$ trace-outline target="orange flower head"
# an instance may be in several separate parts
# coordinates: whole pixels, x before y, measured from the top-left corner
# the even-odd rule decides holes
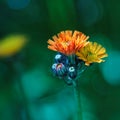
[[[49,46],[48,44],[48,48],[54,51],[57,51],[66,55],[70,55],[74,54],[79,50],[88,44],[90,42],[87,42],[87,41],[89,37],[90,36],[87,36],[81,32],[77,31],[71,32],[73,31],[67,30],[68,31],[64,31],[60,32],[56,37],[56,35],[52,37],[54,39],[52,40],[49,39],[48,42]]]

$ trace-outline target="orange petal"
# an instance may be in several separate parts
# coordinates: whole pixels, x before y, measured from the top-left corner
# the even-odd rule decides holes
[[[50,49],[54,51],[58,51],[53,47],[55,46],[52,46],[48,45],[48,49]]]

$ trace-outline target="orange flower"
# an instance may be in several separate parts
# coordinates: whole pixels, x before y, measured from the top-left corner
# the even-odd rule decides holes
[[[88,44],[87,39],[90,37],[85,35],[81,32],[77,31],[75,31],[73,32],[69,30],[65,31],[63,31],[58,34],[58,36],[53,36],[53,40],[50,40],[49,38],[48,43],[49,43],[48,48],[54,51],[57,51],[66,55],[70,55],[74,54],[83,47],[87,45]]]

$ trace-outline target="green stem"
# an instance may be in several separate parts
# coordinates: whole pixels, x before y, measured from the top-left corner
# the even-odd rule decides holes
[[[19,87],[22,97],[22,99],[24,107],[26,114],[27,120],[31,120],[30,113],[30,111],[27,97],[26,96],[23,86],[21,79],[18,80]]]
[[[21,68],[22,65],[18,62],[14,63],[13,62],[13,66],[16,71],[17,77],[18,78],[17,81],[18,85],[21,95],[22,99],[22,103],[25,110],[26,118],[28,120],[32,120],[30,113],[30,110],[29,101],[25,92],[25,90],[23,86],[23,82],[22,82],[21,78],[23,71],[23,69],[22,69],[18,69],[18,66],[20,66],[20,68]]]
[[[70,64],[75,64],[75,55],[74,54],[69,56]]]
[[[76,120],[82,120],[82,109],[81,102],[80,93],[78,85],[78,81],[73,81],[74,94],[75,96],[76,102],[77,112],[77,116]]]

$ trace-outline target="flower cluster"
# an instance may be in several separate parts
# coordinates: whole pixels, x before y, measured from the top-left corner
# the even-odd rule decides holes
[[[77,58],[79,57],[75,56],[65,56],[65,55],[61,53],[57,53],[55,56],[54,60],[54,64],[52,66],[52,70],[54,75],[61,79],[64,79],[67,84],[71,85],[72,83],[73,78],[75,81],[77,77],[79,77],[80,74],[82,74],[80,73],[84,71],[86,67],[84,66],[84,62]]]
[[[54,74],[55,75],[60,78],[63,78],[67,83],[68,84],[72,84],[80,75],[87,67],[93,63],[100,63],[105,61],[101,58],[107,57],[106,50],[103,46],[95,42],[92,42],[88,41],[89,36],[87,36],[81,32],[77,31],[71,32],[73,31],[67,30],[67,31],[63,31],[58,34],[57,36],[53,36],[53,40],[48,39],[48,48],[54,51],[56,51],[58,52],[55,57],[54,61],[55,61],[53,65],[52,66],[52,70]]]

